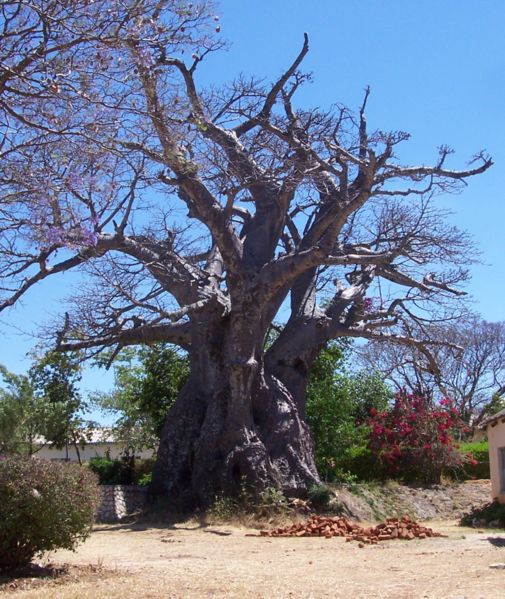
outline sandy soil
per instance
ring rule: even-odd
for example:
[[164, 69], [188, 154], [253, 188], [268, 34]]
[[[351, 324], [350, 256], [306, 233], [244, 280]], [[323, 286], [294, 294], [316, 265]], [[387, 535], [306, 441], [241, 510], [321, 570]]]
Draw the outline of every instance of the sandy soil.
[[359, 547], [340, 538], [265, 538], [256, 536], [258, 531], [232, 527], [200, 527], [194, 522], [171, 527], [156, 528], [101, 526], [76, 553], [60, 551], [50, 556], [53, 562], [75, 564], [103, 569], [105, 576], [51, 587], [26, 590], [4, 590], [0, 596], [19, 599], [128, 598], [191, 598], [196, 597], [279, 598], [428, 598], [459, 599], [496, 598], [504, 596], [505, 570], [489, 568], [493, 564], [505, 561], [505, 533], [501, 531], [478, 531], [462, 528], [447, 522], [433, 522], [428, 524], [449, 537], [409, 541], [388, 541], [376, 546]]

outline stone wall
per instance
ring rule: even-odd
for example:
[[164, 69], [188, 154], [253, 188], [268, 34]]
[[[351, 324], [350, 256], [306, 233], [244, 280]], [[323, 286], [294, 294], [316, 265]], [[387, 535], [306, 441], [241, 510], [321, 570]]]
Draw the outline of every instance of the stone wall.
[[97, 521], [104, 522], [116, 522], [142, 508], [146, 502], [147, 494], [147, 488], [138, 486], [128, 485], [100, 485], [101, 499], [96, 515]]

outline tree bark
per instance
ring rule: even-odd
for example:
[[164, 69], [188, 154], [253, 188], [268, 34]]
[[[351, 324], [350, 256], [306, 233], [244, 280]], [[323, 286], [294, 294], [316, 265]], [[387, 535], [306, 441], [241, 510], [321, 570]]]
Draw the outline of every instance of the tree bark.
[[[265, 368], [263, 361], [263, 331], [244, 330], [242, 325], [231, 316], [212, 329], [214, 334], [209, 335], [209, 327], [196, 327], [190, 355], [190, 378], [167, 417], [162, 433], [151, 489], [153, 493], [167, 497], [173, 506], [183, 510], [209, 506], [221, 494], [234, 497], [245, 491], [255, 499], [269, 487], [281, 490], [288, 496], [305, 496], [311, 485], [320, 483], [313, 458], [314, 448], [309, 429], [302, 419], [297, 403], [285, 384]], [[246, 319], [250, 327], [254, 319]]]

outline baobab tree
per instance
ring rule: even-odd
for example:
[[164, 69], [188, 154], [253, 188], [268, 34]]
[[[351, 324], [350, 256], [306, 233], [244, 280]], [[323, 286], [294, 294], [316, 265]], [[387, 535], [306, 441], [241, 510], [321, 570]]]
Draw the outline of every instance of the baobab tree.
[[[272, 84], [243, 76], [220, 88], [198, 89], [194, 75], [221, 46], [219, 21], [210, 2], [184, 4], [176, 0], [0, 2], [3, 15], [1, 97], [1, 198], [0, 202], [2, 309], [10, 307], [35, 285], [69, 270], [82, 270], [81, 292], [70, 299], [54, 329], [54, 342], [59, 351], [80, 350], [93, 355], [106, 348], [116, 353], [124, 346], [165, 341], [188, 351], [191, 376], [165, 421], [153, 479], [153, 490], [189, 505], [209, 505], [217, 492], [234, 493], [244, 483], [255, 492], [273, 486], [289, 494], [302, 494], [318, 480], [310, 434], [304, 421], [304, 391], [312, 362], [328, 341], [341, 336], [370, 338], [415, 346], [428, 354], [428, 339], [411, 337], [408, 324], [424, 311], [447, 311], [467, 273], [468, 239], [447, 223], [433, 202], [437, 192], [456, 191], [465, 180], [488, 169], [492, 161], [480, 152], [463, 171], [448, 167], [451, 151], [444, 146], [432, 166], [403, 166], [396, 156], [397, 146], [408, 139], [407, 133], [372, 130], [366, 122], [367, 89], [357, 114], [338, 104], [327, 110], [297, 107], [296, 92], [310, 78], [299, 69], [310, 47], [307, 36], [292, 63]], [[265, 343], [277, 318], [285, 321], [272, 343]]]

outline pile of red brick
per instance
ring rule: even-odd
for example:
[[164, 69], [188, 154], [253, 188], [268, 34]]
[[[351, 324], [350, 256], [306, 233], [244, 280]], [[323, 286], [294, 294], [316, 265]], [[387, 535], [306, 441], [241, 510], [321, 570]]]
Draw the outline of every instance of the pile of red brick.
[[325, 517], [315, 515], [305, 521], [269, 531], [261, 531], [261, 536], [276, 537], [309, 537], [316, 536], [328, 538], [337, 537], [345, 537], [346, 541], [357, 540], [361, 546], [365, 544], [376, 544], [380, 541], [395, 539], [411, 540], [415, 538], [438, 537], [443, 536], [439, 533], [435, 532], [430, 528], [425, 527], [406, 516], [399, 519], [391, 517], [382, 523], [372, 527], [363, 527], [342, 517]]

